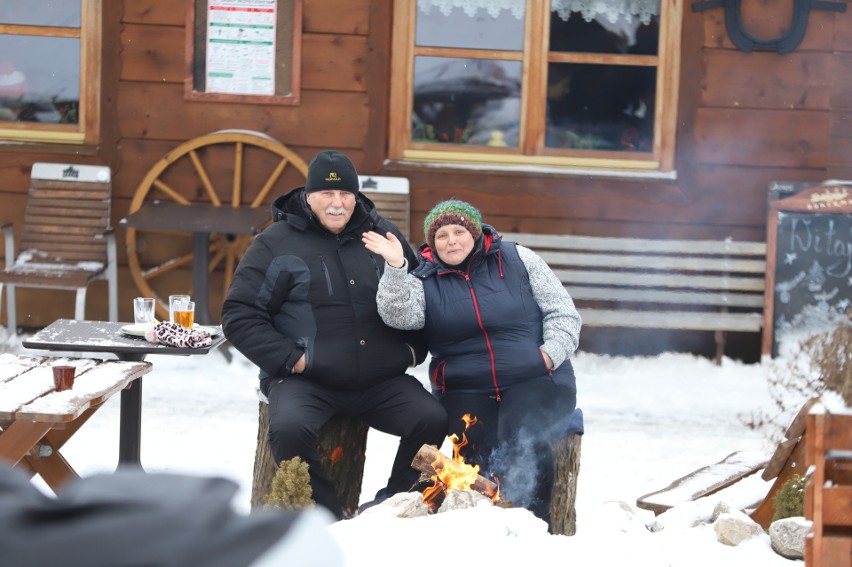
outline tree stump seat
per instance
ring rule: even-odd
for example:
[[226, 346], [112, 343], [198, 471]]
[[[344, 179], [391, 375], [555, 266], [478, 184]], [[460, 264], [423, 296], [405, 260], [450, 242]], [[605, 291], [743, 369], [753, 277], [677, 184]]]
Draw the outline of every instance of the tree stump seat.
[[[345, 514], [353, 515], [359, 504], [365, 460], [368, 426], [360, 420], [337, 414], [319, 431], [318, 448], [325, 476], [332, 482], [335, 487]], [[273, 479], [277, 470], [277, 464], [273, 458], [267, 438], [269, 422], [268, 403], [263, 399], [259, 404], [258, 430], [251, 497], [251, 507], [255, 508], [263, 506], [266, 495], [271, 491]]]
[[551, 515], [550, 530], [552, 534], [573, 536], [576, 531], [576, 497], [578, 476], [580, 468], [581, 440], [583, 434], [576, 432], [570, 432], [552, 444], [554, 468], [554, 482], [552, 491], [550, 511]]
[[[337, 414], [320, 431], [318, 446], [324, 473], [335, 486], [345, 514], [353, 516], [359, 504], [365, 461], [368, 426], [360, 420]], [[582, 429], [582, 412], [578, 408], [575, 412], [575, 425], [553, 444], [554, 481], [551, 502], [551, 533], [563, 535], [573, 535], [576, 530], [576, 502], [577, 480], [579, 472]], [[263, 399], [259, 404], [258, 430], [251, 498], [251, 508], [262, 507], [266, 496], [270, 492], [277, 465], [271, 453], [267, 437], [269, 420], [267, 403]]]

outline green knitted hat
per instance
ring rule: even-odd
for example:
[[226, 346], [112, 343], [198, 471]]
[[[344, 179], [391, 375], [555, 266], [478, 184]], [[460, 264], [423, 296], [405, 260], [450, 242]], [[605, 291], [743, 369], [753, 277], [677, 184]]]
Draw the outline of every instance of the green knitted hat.
[[457, 200], [449, 200], [438, 203], [427, 215], [424, 221], [424, 232], [428, 244], [434, 251], [435, 245], [435, 235], [438, 229], [446, 225], [453, 224], [462, 226], [468, 230], [476, 241], [482, 233], [482, 221], [480, 212], [473, 206], [465, 202]]

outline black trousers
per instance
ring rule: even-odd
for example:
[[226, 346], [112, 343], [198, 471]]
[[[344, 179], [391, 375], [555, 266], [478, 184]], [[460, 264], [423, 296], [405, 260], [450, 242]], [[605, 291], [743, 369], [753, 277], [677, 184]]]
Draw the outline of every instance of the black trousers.
[[[499, 483], [502, 497], [533, 512], [536, 516], [550, 523], [550, 503], [553, 481], [553, 456], [550, 444], [561, 435], [576, 406], [576, 388], [556, 384], [549, 376], [522, 383], [501, 393], [501, 401], [497, 402], [493, 394], [446, 391], [440, 399], [449, 416], [449, 432], [461, 439], [464, 432], [469, 443], [459, 451], [467, 463], [480, 465], [480, 474], [487, 478], [494, 476]], [[466, 413], [477, 419], [465, 432], [465, 424], [462, 418]]]
[[260, 386], [269, 399], [269, 443], [276, 463], [299, 456], [309, 464], [310, 480], [315, 502], [327, 508], [338, 517], [342, 518], [342, 507], [332, 484], [323, 474], [316, 447], [319, 431], [330, 418], [340, 413], [362, 420], [374, 429], [400, 437], [400, 442], [386, 487], [379, 491], [376, 498], [386, 498], [396, 493], [409, 490], [417, 481], [420, 473], [411, 467], [412, 459], [423, 444], [441, 445], [446, 437], [447, 415], [440, 403], [412, 375], [401, 375], [365, 390], [342, 392], [328, 389], [308, 380], [297, 377], [265, 380]]

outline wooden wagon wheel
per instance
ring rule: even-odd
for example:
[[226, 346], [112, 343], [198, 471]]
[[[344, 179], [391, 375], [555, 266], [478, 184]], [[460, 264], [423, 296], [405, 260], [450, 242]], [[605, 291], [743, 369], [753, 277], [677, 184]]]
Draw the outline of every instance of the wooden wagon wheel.
[[[136, 190], [128, 213], [134, 213], [148, 200], [169, 200], [190, 206], [194, 203], [207, 203], [217, 206], [240, 206], [263, 207], [289, 188], [303, 184], [307, 174], [307, 165], [297, 154], [264, 133], [240, 130], [223, 130], [189, 140], [166, 154], [151, 168]], [[192, 262], [191, 232], [151, 230], [127, 227], [128, 262], [133, 278], [142, 295], [155, 298], [158, 318], [168, 318], [168, 296], [172, 294], [192, 294], [191, 274]], [[211, 312], [218, 314], [234, 270], [251, 241], [252, 235], [211, 234], [209, 241], [209, 270]]]

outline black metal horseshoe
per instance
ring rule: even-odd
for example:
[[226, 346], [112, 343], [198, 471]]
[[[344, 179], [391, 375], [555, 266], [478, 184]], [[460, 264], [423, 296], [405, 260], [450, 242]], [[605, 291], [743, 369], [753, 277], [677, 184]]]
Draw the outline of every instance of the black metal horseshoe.
[[766, 40], [755, 37], [746, 31], [743, 24], [741, 14], [741, 6], [742, 0], [702, 0], [691, 5], [693, 12], [699, 12], [720, 7], [724, 8], [726, 30], [731, 41], [740, 51], [749, 52], [754, 50], [773, 51], [783, 54], [793, 51], [801, 42], [807, 29], [810, 11], [815, 9], [839, 12], [846, 12], [846, 3], [823, 0], [794, 0], [792, 23], [788, 31], [774, 39]]

